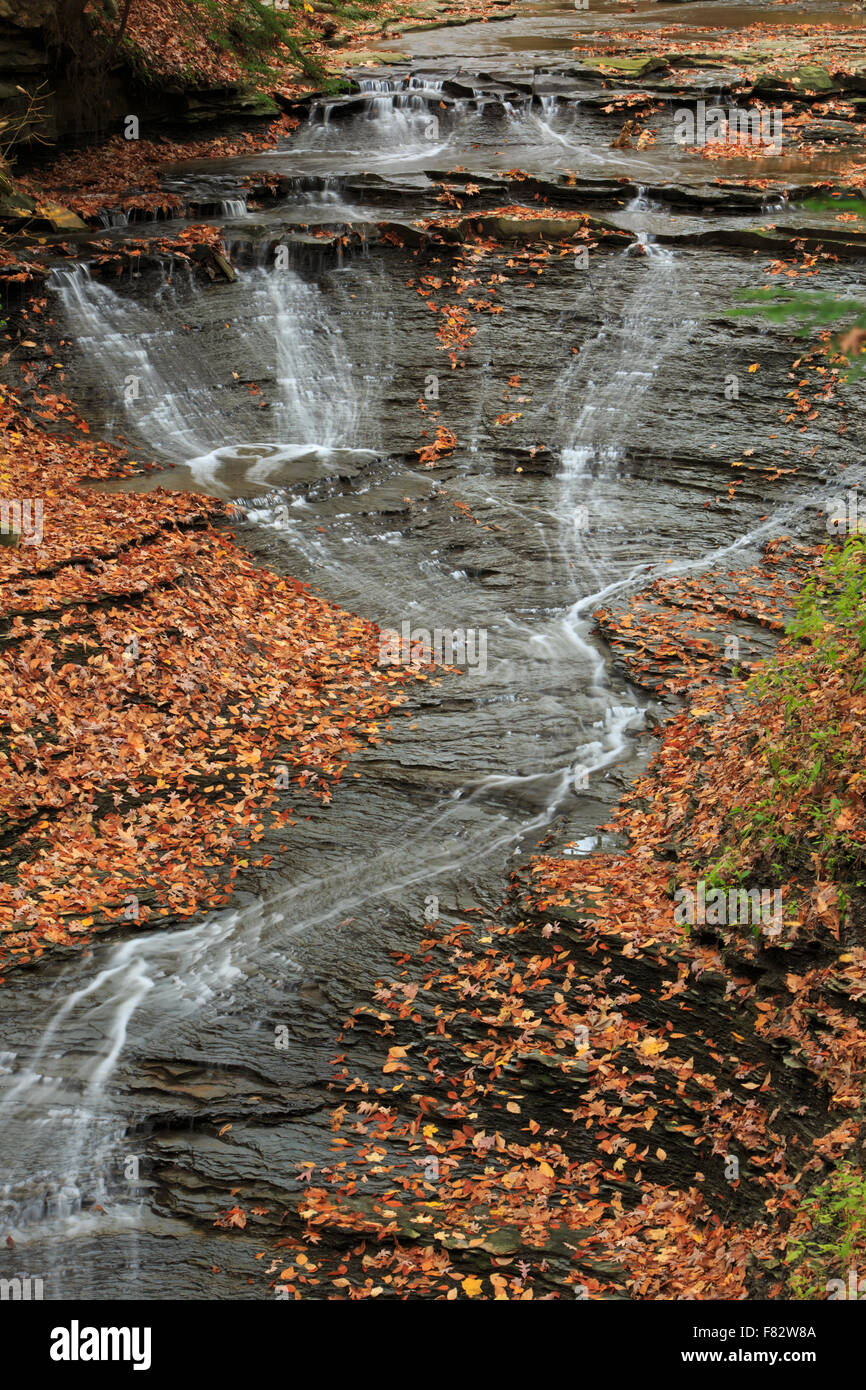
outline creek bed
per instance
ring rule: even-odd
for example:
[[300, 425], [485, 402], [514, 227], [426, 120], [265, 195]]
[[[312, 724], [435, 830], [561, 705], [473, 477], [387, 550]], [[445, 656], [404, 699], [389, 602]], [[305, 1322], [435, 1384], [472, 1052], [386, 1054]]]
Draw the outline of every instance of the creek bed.
[[[830, 411], [797, 433], [778, 424], [794, 350], [791, 338], [725, 314], [736, 292], [765, 282], [766, 262], [743, 234], [792, 216], [797, 189], [833, 168], [789, 157], [773, 164], [774, 188], [757, 198], [715, 188], [703, 160], [682, 158], [663, 140], [657, 150], [610, 150], [613, 126], [582, 86], [557, 71], [576, 12], [549, 4], [540, 17], [412, 36], [411, 74], [365, 70], [351, 103], [314, 102], [295, 138], [276, 154], [172, 170], [169, 182], [191, 209], [216, 208], [239, 276], [204, 290], [171, 269], [108, 286], [77, 265], [51, 282], [59, 326], [74, 345], [67, 386], [96, 432], [122, 435], [167, 471], [121, 484], [192, 489], [239, 501], [238, 538], [264, 563], [385, 626], [484, 634], [465, 670], [412, 691], [411, 719], [396, 719], [388, 740], [360, 754], [328, 807], [306, 802], [279, 869], [248, 876], [233, 908], [169, 933], [145, 932], [95, 947], [90, 958], [16, 975], [3, 987], [0, 1228], [17, 1243], [1, 1257], [9, 1272], [43, 1277], [47, 1297], [270, 1297], [265, 1280], [250, 1283], [262, 1237], [212, 1226], [235, 1186], [279, 1204], [299, 1191], [297, 1164], [327, 1162], [330, 1061], [341, 1020], [434, 911], [445, 922], [502, 903], [508, 876], [544, 836], [578, 854], [599, 845], [598, 827], [652, 751], [644, 720], [662, 707], [626, 682], [593, 632], [593, 609], [626, 596], [650, 576], [754, 563], [765, 540], [786, 532], [806, 541], [820, 534], [819, 505], [854, 456]], [[559, 252], [536, 264], [516, 253], [521, 243], [421, 247], [398, 231], [436, 213], [443, 188], [459, 176], [485, 186], [479, 207], [521, 202], [521, 181], [501, 182], [516, 167], [552, 183], [574, 172], [573, 209], [604, 216], [631, 238], [591, 254], [588, 267]], [[461, 274], [501, 313], [475, 312], [475, 335], [452, 371], [420, 278], [441, 279], [437, 303], [455, 302], [451, 273], [460, 256]], [[267, 171], [289, 181], [270, 203], [250, 208], [238, 193]], [[439, 421], [455, 433], [454, 450], [426, 469], [418, 456]], [[730, 463], [750, 448], [758, 465], [729, 499]], [[823, 272], [842, 291], [860, 283], [857, 260]], [[714, 23], [727, 6], [677, 6], [692, 22]], [[731, 233], [725, 246], [694, 244], [695, 232]]]

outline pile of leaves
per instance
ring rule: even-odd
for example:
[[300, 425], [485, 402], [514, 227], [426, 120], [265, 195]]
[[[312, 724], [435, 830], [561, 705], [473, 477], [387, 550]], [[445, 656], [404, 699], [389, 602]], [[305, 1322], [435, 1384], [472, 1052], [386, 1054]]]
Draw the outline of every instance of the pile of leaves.
[[[202, 85], [241, 82], [258, 67], [288, 63], [293, 55], [285, 40], [303, 26], [304, 6], [300, 3], [275, 9], [250, 0], [192, 0], [188, 4], [181, 0], [132, 0], [123, 36], [125, 46], [151, 77], [170, 77]], [[115, 27], [107, 16], [103, 21], [107, 34]]]
[[43, 266], [25, 256], [0, 245], [0, 281], [8, 291], [9, 285], [18, 284], [32, 287], [47, 279], [47, 272]]
[[219, 229], [211, 224], [190, 224], [174, 237], [124, 238], [120, 242], [104, 238], [89, 243], [86, 249], [90, 254], [89, 265], [93, 274], [105, 278], [118, 278], [126, 271], [139, 272], [146, 266], [158, 270], [169, 282], [175, 264], [179, 262], [210, 280], [223, 276], [231, 280], [236, 274], [225, 253], [225, 248]]
[[277, 148], [280, 139], [297, 127], [297, 118], [284, 116], [263, 129], [244, 132], [237, 136], [177, 142], [164, 139], [128, 140], [117, 134], [97, 148], [67, 150], [29, 176], [17, 178], [19, 188], [37, 198], [47, 192], [92, 225], [99, 225], [101, 213], [125, 212], [130, 219], [168, 217], [184, 212], [182, 199], [162, 187], [162, 172], [169, 164], [204, 158], [228, 158]]
[[[389, 24], [404, 17], [419, 21], [417, 5], [411, 0], [283, 0], [278, 7], [258, 0], [132, 0], [122, 35], [123, 50], [150, 80], [168, 80], [201, 87], [243, 84], [268, 92], [275, 87], [292, 92], [302, 84], [325, 81], [333, 49], [360, 46], [371, 35], [386, 31]], [[496, 10], [495, 0], [452, 0], [437, 11], [422, 16], [432, 23], [444, 17], [452, 19], [483, 18]], [[93, 20], [112, 44], [118, 31], [117, 21], [96, 3], [92, 7]]]
[[[707, 750], [706, 775], [715, 786], [713, 802], [698, 799], [685, 817], [671, 794], [664, 807], [654, 804], [641, 815], [641, 834], [669, 840], [676, 824], [677, 860], [693, 868], [708, 867], [717, 856], [736, 883], [751, 873], [759, 882], [789, 882], [792, 874], [813, 880], [823, 909], [824, 926], [838, 937], [839, 915], [836, 905], [843, 881], [857, 889], [866, 864], [866, 826], [864, 822], [862, 721], [866, 703], [866, 622], [862, 615], [866, 568], [862, 538], [854, 535], [841, 550], [826, 552], [820, 570], [807, 581], [790, 635], [771, 664], [754, 676], [741, 709], [725, 689], [711, 690], [717, 709], [710, 719], [702, 693], [698, 720], [693, 709], [677, 717], [697, 746]], [[722, 780], [715, 776], [716, 759], [731, 742], [748, 753]], [[676, 786], [676, 755], [660, 755], [660, 772], [668, 772]], [[634, 793], [637, 804], [644, 802], [644, 788], [639, 785]], [[718, 705], [718, 696], [728, 697], [726, 705]]]
[[593, 617], [617, 660], [632, 681], [661, 695], [689, 695], [713, 678], [747, 673], [754, 663], [760, 630], [781, 636], [797, 595], [823, 552], [820, 546], [807, 546], [786, 538], [768, 544], [760, 565], [708, 577], [694, 576], [656, 579], [621, 609], [600, 608]]
[[310, 796], [327, 801], [351, 754], [364, 741], [376, 742], [417, 668], [380, 668], [378, 628], [320, 599], [299, 583], [259, 569], [225, 529], [225, 507], [212, 499], [179, 494], [98, 491], [88, 484], [133, 471], [117, 449], [59, 433], [65, 425], [87, 431], [68, 402], [48, 389], [39, 394], [41, 420], [8, 389], [0, 396], [0, 495], [21, 508], [20, 545], [0, 548], [5, 577], [0, 612], [0, 966], [34, 960], [50, 947], [79, 946], [106, 927], [171, 922], [226, 901], [240, 869], [270, 862], [254, 848], [269, 828], [291, 824], [294, 803]]
[[[514, 878], [509, 900], [499, 912], [425, 925], [416, 949], [395, 957], [393, 972], [347, 1020], [334, 1063], [333, 1161], [299, 1168], [302, 1191], [267, 1271], [280, 1297], [736, 1299], [796, 1296], [801, 1251], [817, 1247], [815, 1183], [838, 1184], [844, 1172], [863, 1190], [857, 1155], [864, 1131], [863, 1069], [866, 1064], [866, 925], [859, 890], [842, 913], [806, 801], [831, 809], [857, 874], [864, 868], [860, 778], [864, 660], [849, 582], [866, 591], [862, 543], [822, 556], [779, 542], [748, 584], [745, 573], [715, 576], [718, 611], [728, 621], [735, 610], [776, 629], [805, 575], [812, 573], [794, 626], [760, 681], [726, 676], [683, 626], [670, 626], [669, 645], [678, 649], [676, 686], [691, 702], [665, 728], [658, 757], [607, 827], [628, 838], [626, 851], [581, 857], [542, 854]], [[805, 848], [796, 885], [784, 876], [784, 923], [779, 933], [735, 924], [682, 926], [673, 913], [677, 883], [777, 882], [751, 813], [766, 805], [769, 788], [774, 799], [766, 825], [796, 825]], [[653, 598], [707, 613], [713, 589], [712, 577], [701, 582], [669, 580]], [[795, 717], [792, 752], [801, 761], [803, 793], [798, 795], [774, 760], [778, 737]], [[804, 749], [817, 729], [834, 730], [821, 779], [803, 761]], [[636, 665], [635, 672], [653, 689], [670, 680]], [[738, 855], [723, 877], [716, 864], [726, 848]], [[822, 1274], [841, 1274], [825, 1249]], [[862, 1254], [862, 1219], [854, 1233]]]

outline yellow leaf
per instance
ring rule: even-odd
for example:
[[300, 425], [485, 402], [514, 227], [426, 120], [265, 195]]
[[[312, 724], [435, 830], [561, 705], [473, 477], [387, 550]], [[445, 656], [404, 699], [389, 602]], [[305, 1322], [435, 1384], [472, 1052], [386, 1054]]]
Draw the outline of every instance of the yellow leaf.
[[480, 1295], [482, 1291], [482, 1282], [480, 1278], [468, 1277], [463, 1280], [461, 1285], [467, 1297], [471, 1298]]

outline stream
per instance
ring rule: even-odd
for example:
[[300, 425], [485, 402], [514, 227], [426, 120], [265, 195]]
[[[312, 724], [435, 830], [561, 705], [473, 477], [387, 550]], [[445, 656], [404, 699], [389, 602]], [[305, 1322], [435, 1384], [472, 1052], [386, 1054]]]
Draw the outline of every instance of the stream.
[[[651, 150], [610, 149], [619, 124], [568, 71], [572, 37], [587, 15], [551, 0], [510, 21], [409, 34], [393, 44], [412, 59], [359, 73], [361, 92], [317, 101], [279, 151], [175, 168], [166, 184], [222, 228], [239, 277], [202, 290], [182, 269], [108, 285], [79, 265], [54, 273], [51, 310], [72, 346], [66, 385], [96, 434], [123, 439], [167, 470], [116, 485], [191, 489], [238, 501], [237, 538], [263, 563], [388, 628], [463, 629], [484, 637], [462, 672], [417, 687], [385, 741], [358, 754], [328, 807], [306, 801], [280, 864], [247, 876], [231, 908], [170, 932], [144, 931], [95, 945], [90, 956], [17, 973], [6, 983], [0, 1033], [0, 1233], [16, 1243], [2, 1252], [3, 1274], [43, 1278], [46, 1298], [271, 1298], [254, 1260], [263, 1238], [212, 1226], [240, 1183], [279, 1213], [298, 1191], [297, 1164], [328, 1162], [327, 1081], [340, 1021], [432, 914], [447, 920], [503, 902], [508, 876], [547, 835], [564, 853], [585, 854], [612, 840], [597, 829], [653, 752], [645, 721], [666, 711], [625, 679], [593, 632], [592, 612], [650, 577], [754, 563], [766, 538], [815, 535], [825, 482], [851, 455], [828, 413], [798, 435], [779, 426], [792, 340], [725, 312], [738, 290], [762, 283], [767, 257], [735, 244], [703, 245], [696, 234], [765, 226], [787, 205], [783, 190], [808, 176], [793, 156], [773, 162], [777, 191], [738, 197], [711, 186], [718, 169], [676, 150], [664, 134]], [[507, 250], [463, 260], [480, 296], [495, 272], [497, 314], [478, 312], [464, 365], [452, 371], [418, 281], [423, 274], [445, 278], [436, 302], [453, 302], [449, 265], [374, 232], [436, 213], [446, 170], [490, 187], [489, 206], [520, 201], [520, 183], [502, 183], [512, 168], [545, 180], [576, 172], [575, 206], [606, 217], [635, 238], [590, 256], [588, 269], [567, 255], [509, 268]], [[709, 22], [760, 6], [636, 6], [647, 23]], [[459, 442], [432, 470], [417, 458], [434, 409]], [[753, 447], [763, 467], [799, 467], [779, 484], [751, 471], [731, 500], [729, 463]], [[246, 198], [243, 181], [271, 172], [288, 182], [270, 203]], [[825, 272], [843, 290], [857, 283], [856, 265]], [[602, 4], [592, 19], [621, 23], [616, 4]]]

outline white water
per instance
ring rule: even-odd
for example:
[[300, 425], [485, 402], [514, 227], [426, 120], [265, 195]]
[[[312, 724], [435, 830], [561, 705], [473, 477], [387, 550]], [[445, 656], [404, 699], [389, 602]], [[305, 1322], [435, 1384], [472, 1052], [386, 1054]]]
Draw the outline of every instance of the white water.
[[[44, 1237], [43, 1223], [71, 1238], [132, 1221], [140, 1205], [118, 1182], [119, 1153], [123, 1150], [122, 1107], [111, 1089], [116, 1067], [131, 1041], [139, 1053], [166, 1017], [176, 1027], [257, 973], [299, 972], [293, 942], [325, 924], [447, 874], [452, 879], [475, 866], [480, 855], [493, 862], [538, 837], [575, 793], [575, 767], [591, 777], [619, 760], [642, 716], [638, 705], [613, 699], [603, 657], [589, 638], [589, 619], [574, 606], [538, 625], [500, 617], [504, 640], [487, 676], [463, 676], [503, 692], [515, 680], [521, 648], [541, 670], [570, 669], [596, 714], [565, 760], [542, 771], [496, 773], [471, 778], [394, 844], [347, 862], [337, 891], [323, 876], [285, 885], [259, 904], [218, 914], [192, 928], [166, 934], [145, 932], [107, 949], [97, 974], [73, 990], [49, 1020], [34, 1050], [20, 1057], [14, 1081], [0, 1103], [0, 1123], [8, 1135], [47, 1124], [51, 1137], [36, 1186], [32, 1169], [9, 1175], [4, 1194], [12, 1233], [19, 1243]], [[192, 341], [167, 325], [165, 301], [149, 306], [115, 292], [79, 271], [58, 276], [58, 291], [71, 333], [117, 390], [133, 376], [141, 380], [141, 396], [118, 405], [118, 420], [132, 416], [165, 455], [182, 449], [199, 480], [218, 483], [221, 462], [247, 448], [255, 461], [247, 480], [267, 483], [277, 465], [315, 444], [331, 451], [362, 443], [356, 430], [362, 413], [354, 364], [341, 358], [342, 342], [319, 293], [292, 273], [253, 272], [242, 283], [247, 331], [270, 343], [279, 403], [275, 416], [286, 435], [261, 446], [240, 443], [205, 451], [213, 432], [214, 401]], [[574, 461], [596, 449], [601, 430], [614, 437], [612, 400], [618, 391], [647, 391], [673, 330], [658, 335], [641, 368], [627, 368], [624, 342], [605, 395], [577, 416], [564, 459], [557, 519], [565, 555], [579, 540], [567, 525], [576, 476]], [[299, 508], [292, 517], [292, 543], [328, 576], [328, 587], [338, 592], [356, 561], [333, 553]], [[600, 333], [594, 353], [611, 368], [611, 342], [630, 332], [656, 301], [652, 267], [622, 328]], [[399, 558], [395, 571], [376, 577], [385, 621], [391, 604], [423, 610], [416, 597], [407, 604]], [[75, 1039], [87, 1040], [73, 1079], [56, 1064]], [[483, 818], [475, 830], [466, 819], [478, 806]], [[97, 1203], [103, 1212], [82, 1212], [82, 1200]], [[595, 596], [586, 595], [587, 612], [595, 605]], [[21, 1146], [30, 1164], [31, 1144]]]
[[[470, 586], [464, 570], [401, 524], [365, 533], [348, 512], [333, 518], [305, 499], [283, 508], [274, 544], [283, 567], [314, 579], [329, 598], [373, 612], [382, 625], [439, 620], [489, 629], [490, 661], [487, 673], [467, 672], [442, 693], [471, 703], [469, 757], [463, 728], [443, 719], [425, 730], [431, 760], [461, 769], [460, 779], [414, 813], [410, 798], [386, 842], [375, 821], [368, 836], [347, 843], [336, 875], [327, 854], [280, 879], [267, 895], [174, 933], [142, 932], [122, 943], [98, 948], [95, 961], [73, 969], [43, 1008], [35, 1039], [8, 1060], [10, 1082], [0, 1102], [6, 1229], [21, 1244], [160, 1227], [138, 1185], [120, 1182], [130, 1099], [118, 1081], [123, 1065], [170, 1048], [174, 1032], [250, 997], [264, 978], [300, 979], [313, 941], [349, 915], [395, 912], [414, 890], [461, 883], [485, 872], [500, 883], [511, 856], [523, 856], [557, 816], [580, 805], [579, 768], [593, 790], [604, 772], [627, 754], [644, 715], [641, 702], [614, 680], [590, 632], [593, 610], [631, 584], [645, 565], [672, 559], [665, 574], [704, 566], [778, 530], [778, 517], [702, 555], [661, 556], [651, 548], [625, 566], [615, 544], [628, 501], [622, 467], [631, 429], [647, 406], [662, 366], [688, 342], [698, 315], [678, 256], [644, 238], [636, 283], [622, 309], [602, 307], [601, 322], [557, 379], [543, 410], [559, 437], [559, 464], [552, 490], [528, 503], [485, 471], [463, 473], [449, 490], [505, 519], [518, 516], [545, 556], [550, 583], [529, 615], [521, 581], [500, 592]], [[54, 283], [67, 331], [98, 371], [117, 428], [133, 431], [153, 455], [185, 463], [200, 483], [225, 493], [224, 478], [246, 456], [246, 481], [278, 489], [283, 469], [314, 454], [323, 465], [353, 454], [370, 471], [382, 445], [377, 417], [385, 381], [396, 372], [388, 303], [370, 332], [368, 358], [352, 350], [327, 292], [296, 272], [243, 271], [237, 286], [214, 290], [198, 332], [183, 328], [188, 284], [168, 284], [152, 303], [95, 282], [82, 270], [58, 272]], [[365, 118], [381, 150], [398, 141], [402, 158], [437, 153], [424, 131], [436, 85], [400, 88], [371, 81]], [[270, 377], [267, 425], [251, 439], [231, 373], [215, 381], [210, 347], [224, 330], [240, 345], [235, 369], [241, 381]], [[552, 100], [538, 113], [513, 109], [511, 121], [550, 133], [560, 114]], [[325, 120], [308, 135], [327, 146], [338, 123]], [[250, 518], [273, 530], [273, 506], [251, 509]], [[340, 789], [326, 814], [339, 834]], [[409, 484], [423, 475], [406, 467], [400, 475]], [[484, 448], [480, 428], [466, 455]], [[399, 754], [409, 762], [414, 747], [404, 739]]]
[[[199, 458], [206, 477], [214, 451], [216, 415], [229, 417], [243, 382], [267, 375], [273, 379], [261, 442], [295, 449], [312, 446], [324, 449], [359, 442], [362, 411], [371, 409], [364, 396], [372, 383], [354, 372], [320, 290], [290, 268], [241, 270], [232, 306], [242, 297], [245, 328], [244, 355], [215, 383], [211, 377], [210, 334], [222, 332], [218, 317], [209, 325], [208, 342], [198, 344], [184, 320], [184, 300], [178, 293], [176, 272], [150, 306], [92, 278], [84, 264], [73, 269], [56, 271], [52, 283], [66, 318], [74, 328], [78, 350], [99, 367], [104, 399], [116, 405], [107, 425], [114, 430], [127, 429], [148, 440], [155, 453], [193, 466]], [[240, 431], [232, 442], [247, 445], [254, 443]], [[188, 288], [183, 270], [181, 284]]]

